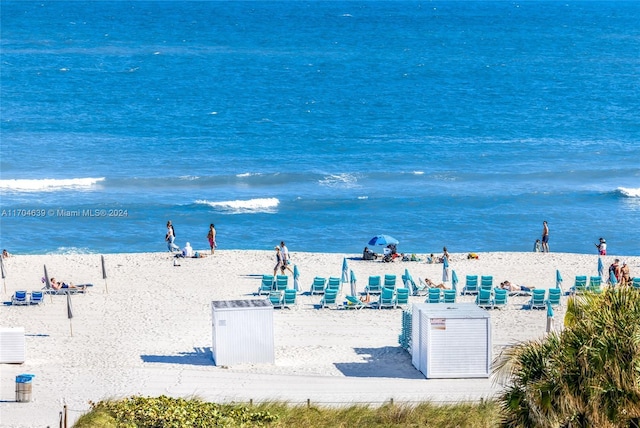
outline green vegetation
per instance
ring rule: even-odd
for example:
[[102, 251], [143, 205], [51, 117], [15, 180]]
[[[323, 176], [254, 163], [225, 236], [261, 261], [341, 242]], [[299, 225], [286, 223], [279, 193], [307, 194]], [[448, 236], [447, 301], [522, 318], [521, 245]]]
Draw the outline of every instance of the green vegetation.
[[496, 367], [496, 372], [507, 379], [507, 387], [499, 399], [505, 427], [597, 427], [602, 428], [625, 427], [638, 427], [640, 422], [640, 293], [632, 288], [609, 289], [600, 294], [590, 293], [570, 299], [568, 304], [564, 330], [538, 341], [521, 344], [507, 351]]
[[132, 397], [121, 400], [92, 403], [92, 411], [82, 416], [74, 426], [78, 428], [107, 428], [196, 427], [267, 427], [278, 428], [285, 427], [308, 428], [339, 427], [403, 427], [486, 428], [499, 426], [499, 409], [496, 403], [440, 405], [426, 403], [415, 406], [400, 404], [387, 404], [380, 407], [354, 406], [339, 408], [322, 408], [314, 406], [295, 406], [284, 403], [263, 403], [251, 406], [240, 404], [222, 405], [204, 402], [197, 399], [185, 400], [162, 396], [157, 398]]

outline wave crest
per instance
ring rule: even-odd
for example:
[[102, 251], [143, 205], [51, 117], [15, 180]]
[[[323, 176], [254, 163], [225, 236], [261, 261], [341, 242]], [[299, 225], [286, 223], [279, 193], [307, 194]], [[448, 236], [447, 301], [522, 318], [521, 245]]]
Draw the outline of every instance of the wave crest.
[[631, 188], [619, 187], [618, 186], [617, 191], [618, 192], [624, 196], [634, 198], [640, 198], [640, 188]]
[[229, 214], [256, 213], [275, 213], [280, 201], [276, 198], [256, 198], [256, 199], [213, 202], [206, 200], [196, 200], [195, 203], [209, 206], [228, 213]]
[[105, 180], [105, 177], [95, 178], [90, 178], [52, 179], [4, 179], [0, 180], [0, 189], [12, 191], [23, 192], [52, 191], [75, 189], [84, 189], [89, 188], [97, 183]]

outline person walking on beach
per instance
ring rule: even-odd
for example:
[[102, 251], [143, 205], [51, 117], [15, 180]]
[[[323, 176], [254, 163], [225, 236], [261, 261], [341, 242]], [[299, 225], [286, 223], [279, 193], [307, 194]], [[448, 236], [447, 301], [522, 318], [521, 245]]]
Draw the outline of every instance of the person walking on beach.
[[607, 253], [607, 246], [606, 241], [603, 237], [599, 238], [599, 243], [594, 245], [598, 248], [599, 255], [606, 255]]
[[214, 254], [215, 247], [217, 246], [216, 241], [216, 232], [213, 222], [210, 226], [207, 237], [211, 250], [211, 254]]
[[547, 221], [543, 221], [542, 242], [542, 252], [549, 252], [549, 243], [548, 245], [549, 237], [549, 229]]
[[165, 236], [165, 240], [167, 243], [168, 248], [170, 252], [176, 251], [180, 251], [180, 248], [174, 243], [175, 239], [175, 231], [171, 221], [169, 220], [167, 223], [167, 232]]
[[287, 272], [284, 271], [289, 270], [293, 275], [293, 273], [292, 269], [288, 266], [291, 264], [290, 255], [287, 247], [286, 246], [284, 241], [281, 241], [280, 246], [280, 251], [282, 259], [282, 264], [281, 269], [283, 274]]
[[274, 268], [274, 276], [276, 276], [278, 272], [279, 269], [283, 270], [283, 261], [281, 251], [279, 246], [275, 246], [276, 256], [276, 264]]

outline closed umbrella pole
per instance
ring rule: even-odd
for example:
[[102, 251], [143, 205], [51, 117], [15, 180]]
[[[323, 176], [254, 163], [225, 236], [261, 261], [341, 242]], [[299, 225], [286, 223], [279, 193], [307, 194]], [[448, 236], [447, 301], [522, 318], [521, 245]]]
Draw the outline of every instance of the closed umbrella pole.
[[343, 260], [342, 268], [341, 281], [343, 283], [349, 282], [349, 270], [347, 261], [346, 256]]
[[457, 290], [458, 278], [455, 270], [452, 270], [452, 279], [451, 277], [452, 283], [452, 288], [457, 294]]
[[351, 294], [353, 296], [357, 296], [356, 291], [356, 277], [352, 269], [350, 272], [350, 276]]
[[446, 256], [443, 261], [443, 274], [442, 279], [443, 283], [445, 283], [449, 281], [449, 276], [448, 269], [449, 265]]
[[556, 288], [561, 289], [561, 285], [563, 281], [561, 274], [559, 270], [556, 270]]
[[601, 277], [603, 276], [604, 268], [604, 266], [601, 257], [598, 257], [598, 268], [597, 266], [598, 271], [598, 275]]
[[3, 281], [4, 292], [6, 295], [6, 279], [5, 281], [6, 275], [5, 267], [4, 265], [3, 258], [0, 257], [0, 264], [1, 274]]
[[108, 295], [107, 276], [105, 265], [105, 260], [103, 255], [101, 255], [101, 259], [102, 273], [103, 278], [105, 282], [105, 290]]
[[46, 266], [45, 264], [44, 267], [44, 276], [45, 280], [46, 288], [49, 293], [50, 297], [50, 301], [52, 302], [52, 295], [51, 291], [52, 289]]
[[294, 264], [293, 272], [293, 276], [294, 282], [293, 287], [294, 285], [294, 291], [295, 289], [297, 293], [298, 292], [300, 291], [299, 278], [300, 274], [296, 264], [295, 266]]
[[67, 290], [67, 315], [69, 320], [70, 326], [70, 335], [73, 336], [72, 323], [73, 314], [71, 300], [71, 292]]

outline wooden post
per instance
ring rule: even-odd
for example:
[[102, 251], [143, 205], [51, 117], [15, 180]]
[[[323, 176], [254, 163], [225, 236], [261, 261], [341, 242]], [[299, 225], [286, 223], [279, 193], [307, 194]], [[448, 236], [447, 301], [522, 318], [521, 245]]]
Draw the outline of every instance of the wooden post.
[[310, 408], [311, 407], [310, 400], [308, 397], [307, 402], [307, 407]]
[[390, 398], [390, 405], [393, 406], [394, 404], [394, 399], [392, 398]]
[[67, 410], [67, 406], [65, 403], [64, 408], [64, 428], [68, 428]]

